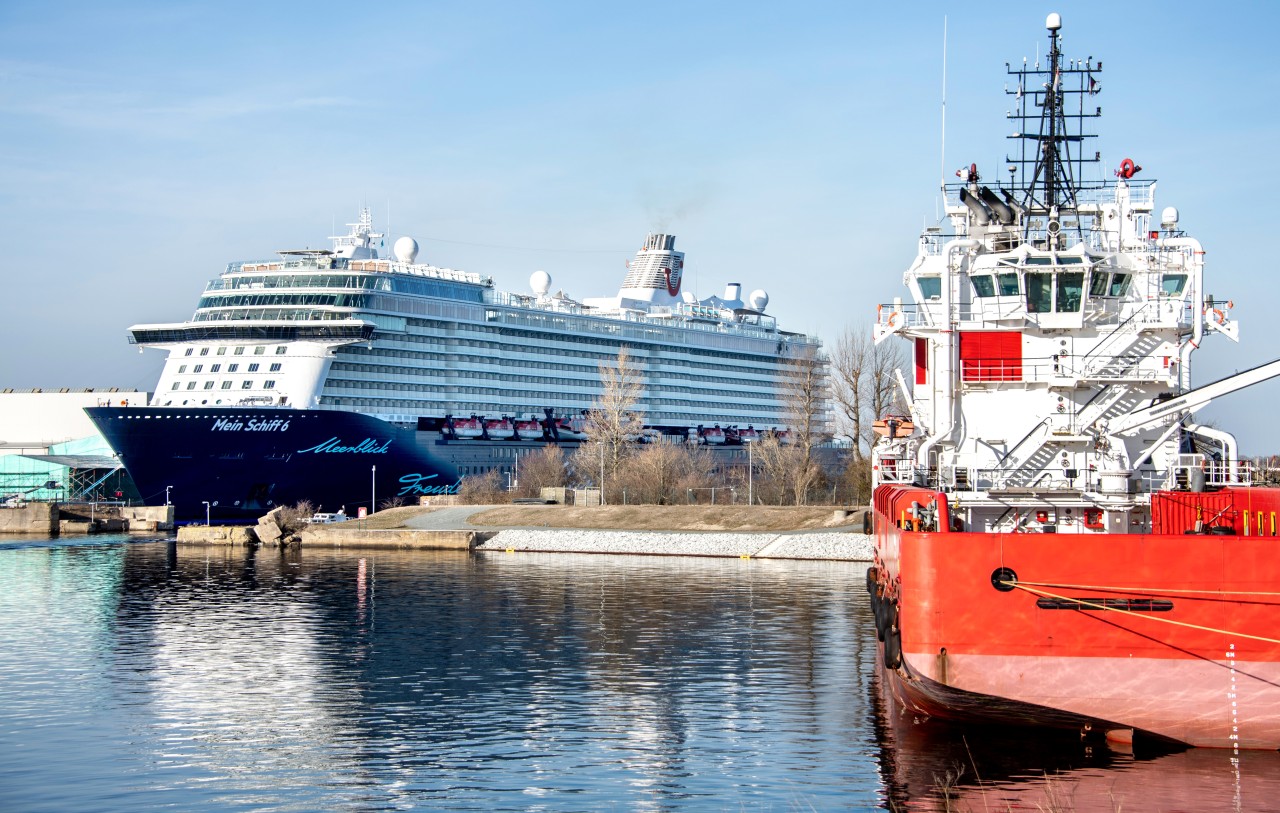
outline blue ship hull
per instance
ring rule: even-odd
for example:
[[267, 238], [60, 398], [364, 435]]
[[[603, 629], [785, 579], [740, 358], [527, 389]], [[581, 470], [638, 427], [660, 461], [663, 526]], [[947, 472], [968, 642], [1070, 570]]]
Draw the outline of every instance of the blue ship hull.
[[354, 412], [265, 408], [92, 407], [85, 410], [111, 447], [116, 451], [147, 505], [163, 505], [168, 495], [178, 522], [204, 521], [206, 517], [223, 522], [253, 522], [274, 507], [309, 500], [318, 510], [335, 511], [343, 507], [353, 517], [359, 507], [396, 498], [415, 504], [421, 496], [456, 493], [459, 478], [456, 468], [433, 453], [424, 435]]

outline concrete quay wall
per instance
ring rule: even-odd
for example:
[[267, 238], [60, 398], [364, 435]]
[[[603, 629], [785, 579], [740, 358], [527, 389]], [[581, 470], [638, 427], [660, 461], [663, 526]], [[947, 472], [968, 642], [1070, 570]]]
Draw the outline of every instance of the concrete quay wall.
[[177, 539], [178, 543], [191, 544], [240, 546], [257, 546], [258, 540], [251, 527], [231, 526], [208, 526], [186, 525], [178, 528]]
[[409, 529], [375, 530], [327, 527], [302, 531], [300, 544], [303, 549], [327, 547], [352, 549], [445, 550], [469, 551], [475, 547], [478, 538], [488, 535], [469, 530], [413, 530]]
[[19, 507], [7, 508], [0, 508], [0, 533], [57, 535], [59, 531], [59, 509], [57, 503], [38, 503], [32, 502]]

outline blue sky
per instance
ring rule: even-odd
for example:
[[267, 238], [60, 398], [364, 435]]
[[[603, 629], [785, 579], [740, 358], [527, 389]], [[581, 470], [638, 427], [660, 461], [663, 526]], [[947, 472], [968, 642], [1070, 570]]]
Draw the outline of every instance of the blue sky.
[[[40, 3], [6, 0], [0, 7], [0, 207], [6, 247], [0, 265], [0, 387], [154, 386], [162, 358], [126, 344], [128, 324], [189, 318], [204, 284], [230, 260], [270, 258], [277, 249], [320, 246], [367, 204], [379, 226], [419, 239], [422, 260], [491, 275], [501, 289], [524, 290], [532, 270], [548, 270], [556, 287], [578, 297], [611, 294], [648, 230], [675, 232], [700, 296], [719, 293], [728, 280], [768, 290], [781, 325], [833, 340], [846, 325], [866, 326], [879, 303], [897, 295], [920, 228], [935, 218], [939, 174], [943, 17], [948, 27], [946, 167], [1002, 164], [1007, 134], [1004, 64], [1044, 52], [1046, 13], [1061, 11], [1066, 55], [1104, 61], [1100, 149], [1108, 168], [1130, 155], [1160, 182], [1157, 204], [1178, 206], [1184, 227], [1205, 244], [1211, 293], [1235, 299], [1243, 342], [1210, 341], [1194, 358], [1199, 383], [1279, 356], [1280, 296], [1270, 240], [1280, 123], [1274, 38], [1280, 5], [1126, 4], [589, 3]], [[1280, 452], [1280, 426], [1267, 415], [1280, 386], [1273, 381], [1232, 397], [1203, 414], [1239, 435], [1246, 453]]]

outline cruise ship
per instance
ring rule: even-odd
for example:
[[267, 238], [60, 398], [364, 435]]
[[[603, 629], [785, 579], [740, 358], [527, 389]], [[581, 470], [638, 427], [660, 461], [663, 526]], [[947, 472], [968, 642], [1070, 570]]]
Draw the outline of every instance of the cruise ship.
[[722, 294], [700, 299], [685, 286], [685, 258], [671, 234], [649, 234], [628, 267], [617, 295], [576, 300], [554, 289], [546, 271], [532, 273], [529, 293], [500, 292], [489, 277], [418, 262], [419, 243], [407, 235], [393, 242], [391, 257], [378, 256], [385, 242], [365, 208], [347, 234], [332, 237], [333, 249], [281, 250], [275, 260], [232, 263], [206, 286], [193, 317], [184, 322], [135, 325], [128, 330], [131, 344], [165, 351], [167, 358], [149, 404], [88, 409], [91, 418], [118, 454], [147, 504], [171, 500], [179, 519], [251, 521], [270, 507], [306, 499], [331, 509], [455, 492], [462, 477], [500, 467], [511, 471], [518, 456], [548, 442], [581, 441], [581, 417], [600, 393], [600, 365], [615, 362], [623, 347], [644, 384], [637, 411], [650, 433], [717, 440], [787, 428], [786, 380], [801, 359], [826, 364], [817, 338], [777, 328], [766, 291], [729, 283]]

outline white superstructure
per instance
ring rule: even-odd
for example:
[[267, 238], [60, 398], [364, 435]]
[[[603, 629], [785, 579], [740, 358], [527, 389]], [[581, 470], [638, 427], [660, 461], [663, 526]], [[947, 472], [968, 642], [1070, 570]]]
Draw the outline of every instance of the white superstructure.
[[910, 414], [891, 418], [896, 426], [915, 425], [915, 433], [885, 430], [873, 453], [876, 482], [913, 482], [947, 491], [972, 530], [1113, 531], [1146, 525], [1151, 491], [1247, 483], [1249, 476], [1230, 434], [1194, 421], [1194, 412], [1214, 398], [1280, 373], [1274, 363], [1207, 387], [1191, 389], [1190, 356], [1209, 334], [1239, 339], [1229, 299], [1208, 292], [1203, 248], [1182, 230], [1176, 209], [1155, 210], [1155, 182], [1136, 178], [1142, 168], [1126, 157], [1107, 181], [1084, 182], [1100, 161], [1082, 124], [1098, 115], [1095, 102], [1101, 63], [1061, 58], [1055, 20], [1050, 20], [1051, 52], [1047, 64], [1010, 68], [1009, 95], [1016, 97], [1008, 175], [985, 184], [975, 164], [958, 171], [961, 182], [947, 187], [946, 227], [925, 229], [917, 256], [902, 278], [911, 300], [881, 304], [875, 330], [876, 342], [899, 336], [911, 342], [913, 365], [903, 390]]
[[642, 419], [649, 425], [737, 424], [770, 427], [787, 424], [783, 383], [797, 358], [822, 357], [817, 339], [780, 330], [764, 311], [769, 295], [758, 289], [744, 303], [737, 295], [699, 300], [681, 290], [685, 259], [671, 234], [650, 234], [631, 264], [618, 296], [578, 301], [552, 291], [548, 273], [534, 273], [529, 294], [499, 292], [488, 277], [416, 262], [419, 244], [404, 236], [395, 243], [393, 260], [378, 257], [379, 239], [366, 209], [348, 234], [333, 238], [334, 250], [284, 251], [277, 260], [234, 264], [209, 283], [192, 318], [182, 323], [137, 325], [130, 328], [130, 342], [169, 353], [150, 405], [175, 407], [255, 405], [356, 411], [406, 426], [423, 416], [540, 414], [549, 407], [562, 416], [590, 408], [600, 388], [599, 363], [615, 360], [624, 345], [643, 378]]

